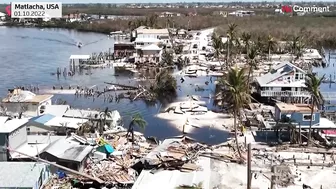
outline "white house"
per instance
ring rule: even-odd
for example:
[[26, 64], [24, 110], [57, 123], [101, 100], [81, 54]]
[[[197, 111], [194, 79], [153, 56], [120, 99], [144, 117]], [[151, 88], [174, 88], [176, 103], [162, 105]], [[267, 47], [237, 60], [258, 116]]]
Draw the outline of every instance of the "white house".
[[253, 11], [238, 10], [233, 12], [232, 12], [227, 15], [232, 16], [243, 17], [246, 16], [251, 16], [255, 15], [255, 12]]
[[263, 97], [275, 98], [280, 100], [289, 97], [301, 103], [302, 103], [310, 98], [310, 94], [304, 89], [305, 85], [305, 78], [306, 72], [300, 68], [288, 62], [284, 62], [274, 66], [273, 66], [269, 73], [262, 76], [256, 78], [258, 86], [258, 93]]
[[139, 57], [138, 55], [136, 62], [138, 61], [143, 62], [143, 61], [148, 62], [158, 63], [161, 60], [162, 48], [161, 48], [155, 44], [151, 44], [151, 45], [146, 46], [142, 48], [141, 49], [142, 53], [142, 57]]
[[8, 112], [30, 112], [34, 114], [33, 116], [38, 114], [38, 108], [42, 105], [49, 105], [52, 103], [51, 100], [53, 96], [54, 95], [37, 95], [29, 91], [27, 91], [19, 89], [13, 89], [8, 93], [7, 97], [2, 100], [2, 105], [6, 107]]
[[134, 41], [135, 45], [135, 49], [138, 50], [150, 45], [154, 44], [157, 45], [162, 42], [160, 41], [162, 40], [155, 38], [139, 38], [139, 37]]
[[181, 16], [181, 13], [167, 12], [163, 12], [158, 16], [161, 17], [176, 17]]
[[169, 43], [169, 33], [168, 29], [138, 29], [136, 30], [137, 34], [137, 38], [150, 38], [159, 39], [163, 41], [161, 42], [168, 43]]

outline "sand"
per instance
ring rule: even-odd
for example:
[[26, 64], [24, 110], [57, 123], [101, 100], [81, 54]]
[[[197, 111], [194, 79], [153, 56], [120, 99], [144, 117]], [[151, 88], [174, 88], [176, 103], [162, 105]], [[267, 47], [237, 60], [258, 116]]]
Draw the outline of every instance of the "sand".
[[[164, 113], [160, 113], [156, 116], [158, 117], [167, 120], [178, 129], [182, 132], [183, 128], [183, 125], [186, 124], [185, 128], [186, 133], [190, 132], [194, 129], [200, 128], [203, 127], [207, 127], [214, 128], [225, 131], [231, 131], [231, 130], [233, 126], [233, 119], [231, 115], [222, 113], [215, 113], [211, 111], [206, 112], [205, 114], [199, 115], [192, 115], [189, 113], [181, 114], [177, 114], [172, 111], [169, 112]], [[179, 104], [184, 102], [186, 103], [190, 103], [190, 101], [181, 101], [183, 102], [179, 102], [171, 103], [168, 107], [174, 106], [178, 106]], [[193, 103], [198, 103], [202, 104], [202, 102], [198, 101], [193, 101]], [[188, 119], [188, 123], [187, 125], [186, 123]]]

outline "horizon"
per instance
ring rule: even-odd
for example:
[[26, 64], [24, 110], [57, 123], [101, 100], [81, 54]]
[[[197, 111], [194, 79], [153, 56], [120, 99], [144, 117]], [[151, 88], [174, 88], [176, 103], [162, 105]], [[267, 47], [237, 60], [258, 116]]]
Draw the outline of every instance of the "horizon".
[[92, 1], [86, 0], [81, 0], [80, 2], [76, 0], [26, 0], [8, 1], [6, 0], [0, 3], [1, 4], [8, 4], [12, 2], [60, 2], [64, 4], [157, 4], [178, 3], [200, 3], [204, 4], [209, 3], [224, 3], [222, 4], [229, 3], [266, 3], [264, 2], [273, 3], [289, 3], [293, 2], [300, 3], [331, 3], [334, 1], [332, 0], [323, 0], [325, 1], [313, 0], [308, 1], [296, 0], [287, 1], [279, 0], [266, 0], [262, 1], [248, 0], [235, 1], [227, 0], [214, 0], [203, 2], [205, 1], [197, 0], [183, 0], [185, 1], [177, 0], [163, 0], [165, 1], [159, 0], [150, 0], [146, 1], [134, 0], [130, 0], [126, 2], [123, 0], [97, 0], [93, 3]]

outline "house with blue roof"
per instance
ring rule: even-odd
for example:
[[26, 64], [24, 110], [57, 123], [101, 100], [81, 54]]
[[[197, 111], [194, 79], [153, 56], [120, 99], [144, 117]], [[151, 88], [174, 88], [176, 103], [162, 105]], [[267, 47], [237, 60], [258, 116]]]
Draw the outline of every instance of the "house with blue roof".
[[75, 132], [83, 125], [89, 121], [88, 119], [72, 118], [57, 116], [56, 116], [49, 114], [45, 114], [31, 118], [27, 124], [27, 133], [30, 134], [43, 134], [52, 133], [60, 135], [65, 135], [68, 131], [71, 132]]

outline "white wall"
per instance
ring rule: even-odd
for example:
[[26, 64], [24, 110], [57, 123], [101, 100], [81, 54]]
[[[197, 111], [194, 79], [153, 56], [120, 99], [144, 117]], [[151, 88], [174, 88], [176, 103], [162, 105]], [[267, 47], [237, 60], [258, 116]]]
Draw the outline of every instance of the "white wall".
[[11, 133], [10, 133], [8, 137], [9, 147], [15, 149], [26, 142], [27, 140], [27, 135], [26, 126], [22, 126], [24, 127], [21, 127], [17, 129]]

